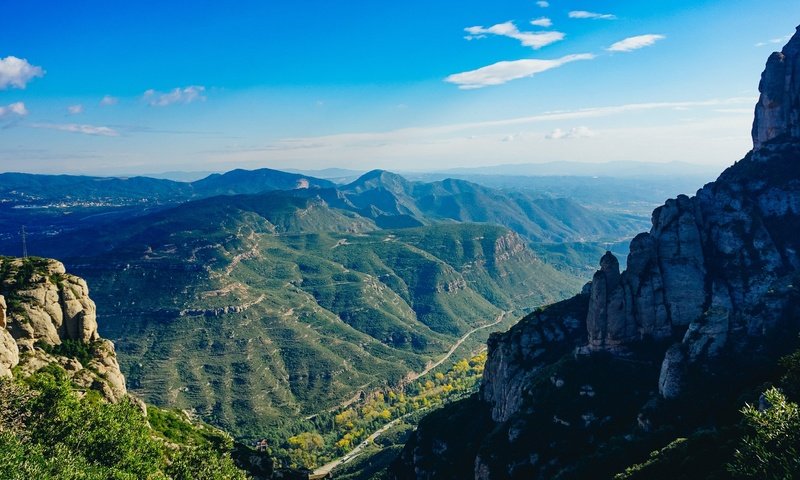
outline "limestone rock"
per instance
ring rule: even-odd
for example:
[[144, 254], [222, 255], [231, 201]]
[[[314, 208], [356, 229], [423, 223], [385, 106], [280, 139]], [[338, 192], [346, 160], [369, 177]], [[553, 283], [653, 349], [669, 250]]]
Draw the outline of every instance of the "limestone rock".
[[5, 299], [1, 294], [0, 296], [0, 328], [5, 329], [7, 325], [7, 316], [6, 318], [7, 305], [5, 301]]
[[[0, 281], [0, 292], [13, 296], [15, 309], [9, 312], [4, 299], [0, 297], [0, 376], [9, 376], [12, 367], [19, 366], [20, 375], [29, 375], [50, 364], [56, 363], [63, 367], [74, 383], [84, 388], [97, 390], [110, 401], [117, 401], [126, 395], [125, 381], [118, 365], [113, 345], [109, 340], [101, 339], [97, 331], [96, 310], [94, 302], [90, 299], [88, 286], [83, 279], [66, 273], [63, 264], [54, 260], [0, 258], [4, 273]], [[93, 357], [83, 366], [78, 360], [58, 354], [58, 346], [67, 340], [84, 344]]]
[[664, 398], [671, 399], [676, 397], [680, 394], [684, 379], [685, 359], [681, 344], [677, 343], [672, 346], [667, 350], [661, 369], [659, 380], [659, 392]]
[[11, 377], [11, 369], [15, 367], [19, 362], [19, 350], [17, 345], [13, 338], [6, 328], [7, 324], [7, 318], [6, 314], [7, 306], [4, 296], [0, 295], [0, 377]]
[[493, 335], [488, 342], [489, 355], [485, 366], [480, 395], [492, 406], [491, 415], [493, 420], [501, 422], [506, 420], [516, 413], [524, 400], [525, 390], [538, 373], [540, 367], [553, 360], [553, 353], [565, 348], [570, 350], [580, 345], [584, 338], [586, 327], [583, 314], [588, 300], [587, 295], [579, 295], [562, 303], [562, 308], [535, 312], [519, 322], [516, 326], [503, 335]]
[[781, 52], [775, 52], [769, 57], [759, 85], [760, 97], [756, 107], [752, 133], [754, 150], [758, 150], [766, 142], [780, 136], [784, 135], [795, 138], [800, 138], [800, 82], [796, 79], [800, 78], [800, 35], [796, 34], [784, 48]]

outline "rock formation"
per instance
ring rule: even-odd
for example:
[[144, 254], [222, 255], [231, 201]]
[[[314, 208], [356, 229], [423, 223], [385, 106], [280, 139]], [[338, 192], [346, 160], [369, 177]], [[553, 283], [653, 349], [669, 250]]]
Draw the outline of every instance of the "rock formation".
[[0, 377], [11, 377], [11, 369], [19, 363], [19, 350], [17, 345], [13, 338], [6, 328], [7, 324], [7, 313], [6, 315], [7, 306], [4, 297], [0, 294]]
[[[525, 478], [552, 478], [579, 461], [564, 451], [582, 448], [594, 452], [610, 439], [645, 435], [656, 426], [675, 429], [667, 404], [681, 401], [690, 392], [706, 392], [711, 382], [726, 388], [751, 367], [758, 371], [757, 360], [773, 365], [782, 352], [779, 346], [796, 339], [800, 325], [800, 85], [800, 29], [781, 52], [771, 55], [762, 76], [752, 132], [754, 150], [691, 197], [681, 195], [653, 211], [651, 230], [632, 239], [625, 272], [620, 272], [618, 260], [610, 252], [601, 257], [600, 268], [581, 294], [525, 318], [505, 334], [492, 336], [478, 405], [459, 404], [439, 417], [476, 418], [469, 452], [444, 433], [433, 433], [444, 425], [423, 421], [392, 470], [396, 478], [464, 478], [453, 475], [459, 461], [465, 462], [476, 479]], [[471, 458], [465, 461], [448, 456], [448, 449]], [[563, 478], [585, 478], [591, 473], [573, 473]], [[603, 404], [602, 397], [617, 397], [617, 402]], [[612, 375], [603, 383], [589, 384], [605, 375]], [[561, 378], [565, 367], [571, 378]]]
[[[0, 349], [0, 376], [11, 376], [12, 368], [24, 375], [29, 375], [50, 364], [57, 364], [64, 368], [75, 384], [83, 388], [97, 390], [110, 401], [116, 401], [126, 395], [125, 380], [119, 369], [113, 343], [98, 336], [95, 305], [89, 297], [87, 284], [83, 279], [66, 273], [64, 266], [60, 262], [36, 258], [20, 259], [1, 257], [0, 262]], [[71, 342], [88, 352], [90, 358], [75, 358], [74, 353], [61, 348], [64, 342]]]
[[800, 39], [796, 34], [781, 52], [775, 52], [769, 58], [759, 86], [761, 94], [755, 110], [755, 119], [752, 131], [754, 149], [758, 151], [765, 142], [783, 135], [796, 139], [800, 137], [800, 87], [798, 87], [800, 75]]

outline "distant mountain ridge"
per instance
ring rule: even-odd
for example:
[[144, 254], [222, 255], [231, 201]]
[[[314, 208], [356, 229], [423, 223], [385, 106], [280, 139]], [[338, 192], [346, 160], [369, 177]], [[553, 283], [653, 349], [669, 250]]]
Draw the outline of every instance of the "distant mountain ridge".
[[0, 174], [0, 218], [3, 224], [0, 228], [0, 246], [18, 241], [20, 227], [25, 224], [32, 241], [48, 240], [59, 233], [95, 226], [109, 225], [182, 203], [213, 197], [278, 192], [273, 195], [321, 200], [332, 208], [357, 214], [376, 223], [379, 228], [410, 228], [443, 221], [492, 223], [507, 226], [533, 242], [576, 241], [618, 241], [642, 227], [643, 218], [619, 212], [600, 217], [568, 198], [550, 198], [526, 192], [502, 191], [463, 180], [450, 179], [434, 182], [412, 182], [397, 174], [381, 170], [368, 172], [349, 184], [337, 185], [329, 181], [268, 169], [253, 170], [237, 170], [213, 175], [191, 183], [136, 177], [131, 178], [29, 175], [12, 173]]
[[334, 186], [332, 182], [302, 175], [264, 168], [256, 170], [234, 170], [221, 174], [212, 174], [202, 179], [191, 182], [184, 182], [139, 176], [129, 177], [104, 177], [69, 175], [47, 175], [16, 173], [0, 173], [0, 197], [4, 197], [7, 201], [16, 201], [22, 203], [57, 201], [101, 201], [131, 203], [170, 203], [211, 196], [228, 194], [259, 193], [274, 190], [288, 190], [300, 188], [330, 188]]

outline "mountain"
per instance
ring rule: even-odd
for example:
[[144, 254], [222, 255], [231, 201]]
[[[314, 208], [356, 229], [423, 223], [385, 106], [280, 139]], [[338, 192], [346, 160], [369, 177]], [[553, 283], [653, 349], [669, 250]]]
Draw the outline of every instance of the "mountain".
[[168, 180], [143, 177], [102, 177], [67, 175], [40, 175], [20, 173], [0, 173], [0, 194], [6, 203], [26, 205], [45, 205], [52, 202], [86, 202], [105, 203], [109, 205], [134, 204], [145, 202], [150, 203], [162, 203], [175, 202], [192, 195], [192, 188], [190, 184]]
[[356, 181], [338, 188], [334, 195], [324, 196], [330, 192], [324, 191], [320, 194], [330, 205], [351, 210], [375, 221], [379, 226], [391, 228], [421, 225], [444, 221], [489, 223], [506, 226], [533, 242], [595, 241], [618, 240], [635, 231], [643, 221], [635, 215], [611, 214], [603, 218], [569, 198], [554, 198], [516, 191], [505, 192], [463, 180], [451, 179], [427, 183], [410, 181], [399, 175], [381, 170], [366, 173]]
[[[127, 393], [124, 379], [118, 365], [113, 343], [98, 335], [95, 305], [88, 295], [87, 282], [68, 273], [60, 262], [41, 258], [22, 258], [0, 257], [0, 418], [0, 477], [11, 479], [33, 478], [62, 479], [83, 478], [93, 480], [113, 478], [194, 478], [217, 479], [272, 478], [272, 463], [267, 456], [242, 445], [235, 445], [229, 435], [178, 412], [149, 406]], [[252, 477], [234, 463], [233, 458], [249, 472]]]
[[138, 176], [134, 177], [102, 177], [67, 175], [42, 175], [19, 173], [0, 173], [0, 196], [8, 203], [40, 207], [52, 202], [70, 203], [75, 204], [93, 202], [110, 206], [173, 203], [210, 196], [265, 192], [273, 190], [290, 190], [300, 188], [329, 188], [334, 186], [333, 182], [267, 168], [255, 170], [234, 170], [221, 174], [215, 173], [194, 182], [184, 182]]
[[96, 228], [128, 222], [138, 217], [189, 201], [213, 196], [263, 192], [279, 190], [331, 188], [334, 184], [328, 181], [269, 169], [250, 170], [236, 170], [222, 174], [214, 174], [196, 182], [189, 183], [143, 177], [99, 177], [64, 175], [39, 175], [16, 173], [0, 173], [0, 250], [10, 254], [22, 254], [20, 231], [24, 225], [28, 239], [47, 243], [59, 235], [68, 235], [75, 230]]
[[255, 170], [247, 170], [237, 169], [221, 174], [212, 174], [205, 178], [191, 183], [195, 196], [208, 197], [207, 196], [258, 193], [273, 190], [280, 190], [330, 188], [334, 186], [333, 182], [297, 174], [263, 168]]
[[[600, 259], [600, 269], [579, 295], [529, 314], [506, 333], [491, 336], [488, 355], [480, 394], [425, 418], [392, 468], [392, 478], [612, 478], [698, 478], [796, 478], [796, 464], [769, 464], [772, 456], [792, 458], [800, 426], [789, 427], [778, 408], [798, 408], [772, 389], [759, 397], [769, 383], [783, 385], [787, 393], [798, 392], [796, 372], [780, 378], [778, 359], [798, 347], [800, 310], [800, 159], [800, 28], [783, 50], [770, 56], [760, 84], [753, 128], [754, 149], [692, 197], [679, 196], [653, 211], [651, 231], [636, 236], [630, 246], [626, 270], [621, 273], [617, 258], [609, 252]], [[745, 402], [759, 406], [743, 410], [756, 428], [741, 427], [739, 411]], [[797, 353], [780, 362], [791, 369]]]
[[128, 178], [35, 175], [10, 173], [0, 175], [0, 252], [21, 253], [21, 228], [25, 226], [29, 240], [47, 243], [61, 235], [67, 235], [76, 230], [109, 227], [186, 202], [222, 195], [226, 196], [280, 191], [289, 196], [321, 200], [333, 208], [354, 213], [371, 220], [380, 228], [410, 228], [443, 221], [494, 223], [507, 226], [532, 242], [593, 241], [615, 241], [632, 236], [644, 223], [642, 216], [616, 212], [598, 217], [589, 209], [567, 198], [555, 198], [535, 192], [505, 192], [464, 181], [451, 179], [431, 183], [411, 182], [399, 175], [383, 171], [368, 172], [352, 182], [338, 187], [326, 180], [267, 169], [249, 171], [239, 170], [213, 175], [192, 183], [186, 183], [140, 177]]
[[680, 175], [676, 172], [673, 176], [626, 177], [610, 177], [583, 175], [561, 176], [517, 176], [482, 174], [416, 174], [405, 178], [428, 183], [453, 178], [467, 181], [504, 192], [520, 192], [537, 197], [568, 198], [592, 210], [599, 210], [609, 213], [629, 213], [648, 218], [653, 209], [663, 203], [663, 199], [683, 194], [693, 194], [702, 186], [715, 178], [717, 174]]
[[[30, 243], [32, 250], [58, 256], [94, 285], [94, 296], [103, 313], [103, 333], [117, 342], [122, 365], [132, 391], [155, 404], [190, 410], [241, 437], [256, 438], [294, 418], [307, 416], [332, 407], [357, 394], [397, 383], [446, 353], [457, 340], [475, 328], [493, 323], [504, 311], [524, 309], [562, 298], [579, 286], [574, 278], [544, 264], [515, 232], [496, 225], [452, 223], [388, 230], [353, 212], [332, 207], [315, 195], [305, 197], [296, 191], [206, 198], [149, 214], [127, 222], [72, 232], [66, 236]], [[477, 345], [488, 336], [489, 329], [476, 332], [468, 345]]]
[[330, 180], [338, 184], [343, 184], [352, 182], [365, 173], [363, 170], [355, 170], [340, 168], [325, 168], [327, 169], [313, 170], [301, 170], [287, 169], [288, 172], [311, 176], [324, 179]]

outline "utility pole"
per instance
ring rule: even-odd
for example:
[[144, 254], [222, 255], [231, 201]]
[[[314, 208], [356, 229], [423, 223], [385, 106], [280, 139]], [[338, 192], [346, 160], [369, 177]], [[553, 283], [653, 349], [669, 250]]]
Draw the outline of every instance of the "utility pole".
[[22, 244], [22, 252], [23, 258], [27, 258], [28, 256], [26, 239], [26, 235], [25, 226], [23, 225], [21, 230]]

